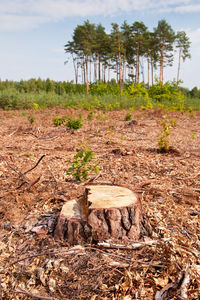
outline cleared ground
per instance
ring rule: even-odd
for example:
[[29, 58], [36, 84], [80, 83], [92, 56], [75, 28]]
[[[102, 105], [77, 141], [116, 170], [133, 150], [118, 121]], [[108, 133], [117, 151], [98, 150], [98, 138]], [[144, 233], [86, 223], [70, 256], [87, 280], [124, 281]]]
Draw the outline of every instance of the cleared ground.
[[[171, 282], [177, 283], [187, 265], [190, 270], [190, 283], [187, 288], [189, 299], [199, 299], [200, 255], [200, 201], [200, 113], [196, 112], [193, 117], [187, 113], [155, 111], [131, 111], [132, 117], [137, 122], [124, 121], [127, 111], [103, 112], [99, 111], [93, 112], [92, 120], [88, 119], [88, 111], [53, 109], [52, 110], [16, 111], [0, 111], [0, 215], [1, 219], [0, 232], [0, 296], [4, 299], [33, 299], [33, 295], [39, 295], [45, 299], [154, 299], [156, 292]], [[53, 224], [64, 202], [79, 197], [83, 192], [85, 184], [72, 181], [65, 173], [77, 151], [86, 146], [91, 149], [99, 162], [100, 174], [94, 182], [112, 183], [127, 186], [141, 194], [144, 210], [152, 227], [152, 238], [160, 242], [156, 247], [146, 246], [134, 251], [97, 249], [88, 245], [71, 254], [66, 254], [67, 243], [55, 243], [50, 232], [44, 232], [38, 235], [32, 231], [46, 217]], [[176, 123], [169, 137], [171, 151], [166, 154], [158, 152], [158, 138], [163, 118], [170, 120], [174, 119]], [[53, 118], [66, 115], [75, 118], [81, 115], [83, 120], [83, 128], [73, 131], [64, 126], [54, 127]], [[176, 299], [181, 292], [179, 285], [170, 290], [171, 296], [158, 299]], [[120, 265], [116, 266], [109, 260], [118, 261]], [[168, 238], [170, 242], [162, 242], [162, 238]], [[30, 117], [34, 117], [34, 123], [30, 123]]]

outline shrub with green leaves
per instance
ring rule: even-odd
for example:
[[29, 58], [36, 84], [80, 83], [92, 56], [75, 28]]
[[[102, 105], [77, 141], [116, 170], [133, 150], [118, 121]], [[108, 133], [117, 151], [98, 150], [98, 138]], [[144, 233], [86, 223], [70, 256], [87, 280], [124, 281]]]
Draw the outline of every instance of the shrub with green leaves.
[[67, 120], [66, 119], [65, 117], [56, 117], [53, 121], [54, 125], [57, 127], [63, 124], [65, 124], [63, 123]]
[[31, 125], [34, 123], [35, 119], [35, 117], [30, 115], [29, 117], [28, 115], [28, 119]]
[[132, 115], [129, 113], [127, 113], [124, 119], [126, 121], [130, 121], [132, 119]]
[[170, 102], [174, 101], [176, 102], [183, 101], [185, 97], [183, 93], [179, 90], [179, 81], [177, 84], [177, 81], [168, 81], [163, 84], [163, 83], [158, 80], [156, 80], [156, 83], [150, 87], [149, 91], [149, 95], [151, 99], [161, 102], [164, 101], [170, 101]]
[[88, 180], [91, 175], [99, 172], [98, 162], [95, 160], [95, 156], [93, 152], [87, 147], [85, 147], [84, 150], [82, 150], [78, 151], [76, 155], [74, 157], [72, 162], [71, 163], [71, 167], [67, 169], [66, 173], [67, 175], [71, 175], [78, 181], [83, 181]]
[[163, 122], [161, 124], [161, 132], [158, 137], [158, 143], [159, 151], [163, 153], [169, 152], [170, 148], [169, 140], [168, 138], [171, 133], [171, 129], [175, 127], [176, 123], [177, 122], [173, 119], [171, 120], [163, 120]]
[[94, 113], [92, 111], [88, 113], [87, 120], [92, 120], [94, 117]]
[[128, 95], [134, 98], [136, 98], [140, 97], [147, 100], [149, 98], [148, 91], [145, 87], [144, 83], [139, 83], [135, 84], [133, 83], [129, 85], [128, 84], [127, 88], [124, 88], [123, 93], [123, 94]]
[[66, 125], [68, 127], [71, 129], [76, 130], [80, 129], [82, 126], [82, 119], [80, 118], [76, 119], [68, 118], [68, 121]]

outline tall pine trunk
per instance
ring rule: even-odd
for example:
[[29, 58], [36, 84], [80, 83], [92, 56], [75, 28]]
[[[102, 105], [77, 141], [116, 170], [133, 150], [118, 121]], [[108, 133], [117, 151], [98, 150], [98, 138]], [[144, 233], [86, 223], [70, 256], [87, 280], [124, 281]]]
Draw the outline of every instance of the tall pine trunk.
[[116, 66], [116, 82], [119, 83], [119, 64], [117, 59]]
[[97, 64], [96, 55], [94, 58], [94, 80], [96, 83], [97, 79]]
[[137, 78], [137, 82], [138, 84], [140, 79], [139, 76], [140, 78], [140, 74], [139, 59], [139, 41], [137, 41], [137, 76], [136, 74]]
[[126, 69], [125, 71], [126, 65], [125, 66], [126, 61], [126, 57], [124, 54], [123, 59], [123, 64], [122, 77], [122, 82], [125, 82], [126, 77], [125, 79], [126, 75], [125, 73]]
[[162, 43], [161, 46], [161, 50], [160, 65], [160, 81], [162, 84], [163, 86], [164, 77], [163, 73], [164, 75], [164, 43]]
[[177, 77], [177, 83], [179, 81], [180, 73], [180, 67], [181, 61], [182, 49], [179, 49], [179, 53], [178, 64]]
[[92, 82], [91, 78], [92, 74], [91, 75], [92, 67], [92, 62], [90, 58], [89, 65], [89, 71], [90, 77], [89, 81], [91, 85], [91, 80]]
[[101, 80], [101, 53], [99, 53], [99, 62], [98, 66], [99, 78], [98, 78], [100, 82]]
[[72, 54], [73, 62], [74, 70], [75, 78], [75, 82], [76, 86], [78, 82], [78, 68], [76, 62], [76, 57], [75, 59], [73, 55]]
[[152, 87], [154, 83], [154, 61], [152, 55], [151, 57], [151, 73], [152, 83]]
[[84, 60], [84, 55], [81, 59], [81, 70], [82, 80], [82, 84], [85, 84], [85, 73]]
[[143, 83], [145, 83], [144, 70], [144, 62], [142, 58], [141, 67], [141, 74], [143, 79]]
[[106, 83], [106, 65], [104, 63], [104, 78], [103, 76], [104, 80], [104, 83]]
[[88, 74], [88, 56], [86, 56], [86, 88], [88, 94], [89, 92], [89, 87]]
[[148, 88], [150, 88], [150, 61], [149, 56], [148, 54], [147, 59], [148, 73]]
[[118, 54], [119, 68], [119, 77], [120, 91], [120, 96], [122, 92], [122, 85], [121, 70], [121, 49], [120, 44], [120, 40], [118, 37]]

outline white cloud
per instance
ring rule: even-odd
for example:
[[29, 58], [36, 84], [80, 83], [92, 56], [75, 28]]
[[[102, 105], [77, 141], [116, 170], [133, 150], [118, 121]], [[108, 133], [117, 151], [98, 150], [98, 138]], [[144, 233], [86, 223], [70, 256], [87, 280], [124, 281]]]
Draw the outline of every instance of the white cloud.
[[178, 12], [183, 13], [187, 13], [200, 12], [200, 4], [190, 4], [192, 5], [187, 5], [178, 7], [175, 9], [177, 13]]
[[194, 0], [116, 0], [73, 0], [75, 1], [67, 0], [1, 0], [0, 5], [0, 20], [1, 24], [0, 31], [9, 31], [24, 30], [36, 27], [42, 23], [55, 22], [66, 18], [75, 16], [86, 17], [102, 15], [107, 16], [125, 12], [138, 11], [165, 11], [190, 12], [200, 10], [200, 5]]
[[190, 40], [192, 43], [192, 45], [197, 45], [199, 44], [200, 46], [200, 28], [198, 28], [194, 30], [187, 29], [189, 30], [186, 30], [188, 37], [189, 35]]
[[1, 25], [0, 30], [1, 32], [8, 31], [16, 31], [27, 30], [36, 27], [41, 24], [44, 23], [48, 22], [50, 19], [46, 17], [38, 16], [34, 16], [16, 15], [0, 15], [0, 23]]

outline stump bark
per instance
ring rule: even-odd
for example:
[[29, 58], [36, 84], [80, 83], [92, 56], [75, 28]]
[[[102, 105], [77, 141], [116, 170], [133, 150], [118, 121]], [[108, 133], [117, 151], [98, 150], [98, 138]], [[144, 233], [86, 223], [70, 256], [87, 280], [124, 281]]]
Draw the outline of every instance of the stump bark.
[[59, 216], [57, 224], [54, 233], [55, 240], [66, 240], [71, 244], [75, 244], [88, 241], [97, 242], [110, 239], [125, 240], [137, 240], [141, 237], [143, 218], [141, 203], [139, 196], [129, 189], [121, 186], [103, 185], [90, 185], [86, 187], [83, 197], [78, 200], [71, 200], [64, 205]]

